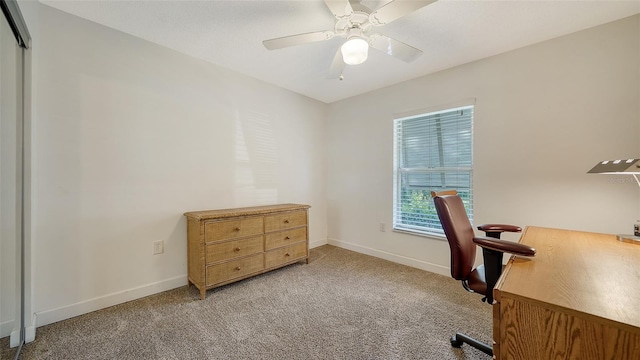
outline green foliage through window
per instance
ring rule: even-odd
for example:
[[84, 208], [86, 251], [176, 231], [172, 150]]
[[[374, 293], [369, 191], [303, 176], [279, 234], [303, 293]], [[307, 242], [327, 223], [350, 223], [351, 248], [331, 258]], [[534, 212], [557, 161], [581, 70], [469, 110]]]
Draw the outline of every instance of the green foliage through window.
[[457, 108], [394, 120], [394, 165], [395, 169], [394, 192], [394, 229], [424, 233], [442, 234], [443, 232], [431, 196], [430, 191], [457, 190], [464, 203], [471, 222], [473, 215], [472, 180], [472, 128], [473, 106]]

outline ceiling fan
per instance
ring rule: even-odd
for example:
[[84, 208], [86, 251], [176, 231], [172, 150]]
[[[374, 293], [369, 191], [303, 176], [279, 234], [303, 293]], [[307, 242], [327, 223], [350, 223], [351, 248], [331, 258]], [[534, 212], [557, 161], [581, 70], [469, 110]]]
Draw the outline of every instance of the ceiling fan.
[[336, 19], [334, 30], [328, 30], [281, 37], [263, 41], [263, 45], [269, 50], [273, 50], [308, 43], [328, 40], [338, 36], [346, 39], [335, 55], [329, 71], [328, 78], [338, 78], [343, 79], [342, 74], [345, 64], [352, 65], [362, 64], [367, 58], [369, 46], [406, 62], [411, 62], [421, 55], [422, 51], [404, 43], [386, 36], [379, 33], [369, 33], [373, 27], [385, 25], [436, 1], [437, 0], [393, 0], [374, 11], [361, 4], [359, 0], [323, 0]]

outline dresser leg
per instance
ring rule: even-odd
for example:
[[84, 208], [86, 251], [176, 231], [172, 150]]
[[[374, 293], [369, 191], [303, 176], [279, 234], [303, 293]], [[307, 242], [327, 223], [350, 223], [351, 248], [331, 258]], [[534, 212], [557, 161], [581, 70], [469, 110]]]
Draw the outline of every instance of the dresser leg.
[[206, 289], [200, 289], [200, 294], [201, 300], [205, 300], [206, 298]]

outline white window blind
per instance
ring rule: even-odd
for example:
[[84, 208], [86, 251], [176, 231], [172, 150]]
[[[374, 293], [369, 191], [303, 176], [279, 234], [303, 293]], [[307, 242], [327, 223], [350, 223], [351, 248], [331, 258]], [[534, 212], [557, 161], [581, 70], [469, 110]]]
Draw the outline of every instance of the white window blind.
[[473, 106], [461, 107], [396, 119], [394, 121], [394, 212], [393, 227], [397, 230], [440, 235], [443, 231], [430, 194], [430, 191], [457, 190], [465, 205], [470, 221], [473, 221], [472, 174], [473, 167], [472, 142]]

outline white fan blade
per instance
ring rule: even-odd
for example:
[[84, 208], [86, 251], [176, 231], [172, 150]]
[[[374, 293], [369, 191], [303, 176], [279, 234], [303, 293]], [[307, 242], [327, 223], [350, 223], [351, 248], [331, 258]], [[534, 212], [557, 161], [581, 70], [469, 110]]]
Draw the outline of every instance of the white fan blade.
[[382, 26], [419, 9], [436, 1], [437, 0], [395, 0], [388, 3], [370, 14], [369, 18], [371, 23], [376, 26]]
[[333, 14], [337, 18], [339, 18], [350, 15], [354, 12], [348, 0], [323, 0], [329, 9]]
[[335, 55], [328, 74], [327, 77], [329, 79], [334, 79], [339, 78], [342, 74], [345, 67], [345, 65], [340, 48], [338, 48], [338, 50]]
[[328, 40], [334, 37], [335, 33], [332, 31], [321, 31], [317, 32], [307, 33], [289, 36], [267, 40], [263, 40], [263, 45], [269, 50], [279, 49], [292, 46], [308, 43], [321, 41]]
[[370, 43], [371, 47], [402, 60], [406, 62], [411, 62], [421, 55], [422, 51], [404, 43], [380, 34], [374, 34], [370, 36]]

